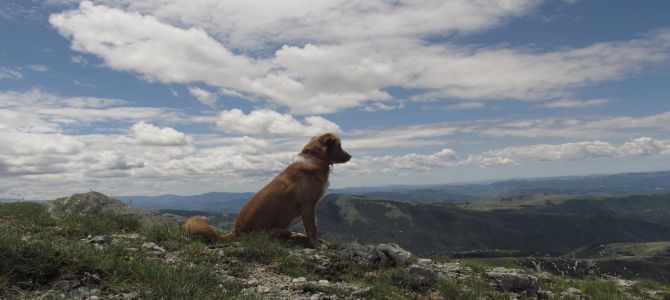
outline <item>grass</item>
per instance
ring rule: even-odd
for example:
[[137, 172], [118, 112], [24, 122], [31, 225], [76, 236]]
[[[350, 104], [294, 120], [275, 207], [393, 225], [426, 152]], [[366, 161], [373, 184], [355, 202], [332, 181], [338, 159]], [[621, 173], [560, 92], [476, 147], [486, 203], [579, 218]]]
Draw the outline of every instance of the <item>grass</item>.
[[[107, 245], [101, 250], [97, 250], [90, 245], [79, 242], [78, 239], [89, 234], [105, 234], [129, 232], [139, 229], [139, 223], [134, 219], [126, 216], [101, 215], [94, 217], [77, 216], [60, 219], [52, 219], [41, 205], [32, 203], [13, 203], [0, 206], [0, 286], [0, 293], [7, 292], [17, 287], [24, 291], [37, 291], [47, 289], [59, 280], [80, 279], [96, 273], [102, 279], [101, 289], [115, 292], [139, 291], [141, 299], [166, 299], [170, 298], [197, 299], [229, 298], [239, 293], [242, 288], [240, 283], [220, 279], [211, 264], [190, 262], [176, 263], [169, 263], [149, 257], [140, 251], [130, 251], [120, 246]], [[176, 245], [183, 240], [182, 235], [173, 227], [146, 227], [143, 232], [169, 245], [171, 241]], [[197, 252], [198, 244], [190, 243], [188, 249], [192, 254]]]
[[438, 286], [439, 293], [443, 299], [456, 300], [496, 299], [509, 299], [511, 298], [509, 294], [496, 290], [485, 281], [479, 278], [470, 278], [472, 279], [462, 280], [444, 279], [439, 281], [437, 286]]
[[167, 250], [175, 250], [180, 249], [189, 242], [190, 239], [201, 241], [205, 241], [197, 236], [189, 234], [181, 227], [174, 224], [162, 223], [154, 223], [141, 227], [140, 233], [149, 241], [159, 244]]

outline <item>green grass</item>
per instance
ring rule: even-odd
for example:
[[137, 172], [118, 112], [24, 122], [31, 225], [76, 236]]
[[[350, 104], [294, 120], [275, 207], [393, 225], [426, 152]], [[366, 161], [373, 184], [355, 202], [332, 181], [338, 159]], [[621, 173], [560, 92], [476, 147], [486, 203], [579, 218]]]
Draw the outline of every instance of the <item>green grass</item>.
[[510, 295], [507, 293], [499, 291], [494, 288], [481, 278], [472, 278], [470, 279], [457, 281], [452, 279], [444, 280], [439, 280], [437, 287], [440, 295], [443, 299], [454, 300], [498, 299], [509, 299]]
[[232, 256], [246, 262], [253, 263], [269, 264], [276, 259], [287, 256], [289, 254], [288, 245], [285, 241], [272, 237], [269, 233], [261, 232], [245, 234], [241, 237], [231, 240], [233, 247], [227, 247], [225, 250], [226, 255]]
[[167, 250], [176, 250], [181, 248], [189, 242], [190, 239], [195, 240], [204, 241], [199, 237], [191, 234], [185, 231], [182, 227], [175, 224], [161, 223], [155, 223], [146, 225], [141, 228], [140, 233], [149, 241], [159, 244]]
[[[88, 216], [75, 216], [59, 219], [51, 218], [42, 205], [31, 203], [14, 203], [0, 205], [0, 294], [14, 285], [27, 292], [49, 289], [52, 284], [60, 280], [85, 278], [91, 274], [97, 274], [102, 280], [99, 287], [106, 291], [123, 292], [138, 291], [141, 299], [215, 299], [229, 298], [239, 293], [243, 286], [238, 282], [221, 280], [211, 265], [202, 261], [193, 261], [177, 263], [169, 263], [148, 257], [141, 251], [130, 251], [121, 246], [105, 245], [102, 251], [79, 241], [80, 237], [90, 234], [105, 234], [129, 232], [139, 230], [139, 224], [134, 217], [109, 215]], [[144, 227], [143, 232], [160, 243], [171, 245], [179, 245], [184, 242], [183, 233], [175, 226], [158, 226]], [[203, 252], [203, 245], [193, 241], [184, 250], [194, 257]]]
[[321, 265], [321, 263], [311, 259], [306, 259], [302, 256], [290, 255], [282, 256], [277, 259], [273, 265], [273, 267], [276, 272], [294, 277], [305, 277], [311, 280], [319, 280], [324, 279], [333, 282], [359, 282], [366, 272], [372, 271], [371, 269], [362, 265], [353, 263], [348, 259], [342, 256], [334, 254], [330, 252], [318, 252], [315, 254], [325, 257], [329, 262], [325, 265]]
[[27, 202], [22, 202], [18, 203], [0, 203], [0, 224], [4, 224], [13, 226], [29, 232], [41, 231], [42, 228], [56, 225], [56, 221], [50, 217], [43, 205], [37, 203]]
[[[458, 259], [462, 266], [466, 266], [471, 268], [476, 272], [482, 272], [486, 270], [489, 270], [495, 267], [515, 268], [516, 269], [520, 268], [520, 266], [510, 259], [504, 258], [467, 258], [463, 259]], [[438, 259], [438, 261], [442, 261], [445, 259]]]

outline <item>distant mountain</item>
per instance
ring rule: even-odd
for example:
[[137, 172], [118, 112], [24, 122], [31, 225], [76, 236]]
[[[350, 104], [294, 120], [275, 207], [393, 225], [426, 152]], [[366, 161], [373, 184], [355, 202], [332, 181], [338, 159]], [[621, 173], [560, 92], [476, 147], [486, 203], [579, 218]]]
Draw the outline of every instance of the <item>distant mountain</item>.
[[199, 195], [187, 196], [170, 195], [152, 196], [119, 196], [115, 198], [131, 204], [140, 208], [156, 210], [176, 210], [199, 211], [222, 213], [237, 213], [242, 206], [249, 200], [254, 193], [247, 192], [243, 193], [213, 192]]
[[402, 246], [419, 253], [437, 253], [460, 252], [477, 249], [493, 249], [516, 250], [526, 253], [536, 252], [554, 254], [562, 254], [583, 246], [597, 244], [632, 242], [670, 241], [670, 194], [651, 196], [636, 196], [608, 199], [574, 199], [540, 206], [497, 209], [469, 209], [459, 205], [439, 203], [426, 204], [391, 201], [351, 195], [333, 194], [323, 199], [317, 210], [319, 230], [322, 234], [349, 239], [358, 239], [365, 242], [395, 242]]
[[[623, 196], [637, 194], [643, 194], [666, 193], [670, 192], [670, 171], [650, 173], [632, 173], [596, 176], [509, 180], [491, 183], [411, 186], [406, 185], [400, 186], [360, 187], [329, 190], [329, 193], [351, 194], [365, 196], [371, 198], [423, 203], [448, 203], [471, 202], [501, 197], [516, 197], [535, 194], [544, 195], [550, 194], [600, 196]], [[170, 195], [152, 196], [120, 196], [116, 198], [142, 208], [155, 210], [166, 209], [200, 211], [220, 213], [237, 213], [254, 193], [249, 192], [243, 193], [213, 192], [199, 195], [187, 196]]]
[[334, 189], [332, 192], [359, 195], [401, 201], [409, 201], [425, 203], [432, 202], [467, 202], [483, 198], [537, 194], [590, 195], [617, 195], [621, 196], [639, 194], [670, 193], [670, 171], [662, 172], [628, 173], [609, 175], [578, 176], [534, 179], [523, 179], [507, 180], [490, 183], [481, 183], [415, 186], [389, 186]]

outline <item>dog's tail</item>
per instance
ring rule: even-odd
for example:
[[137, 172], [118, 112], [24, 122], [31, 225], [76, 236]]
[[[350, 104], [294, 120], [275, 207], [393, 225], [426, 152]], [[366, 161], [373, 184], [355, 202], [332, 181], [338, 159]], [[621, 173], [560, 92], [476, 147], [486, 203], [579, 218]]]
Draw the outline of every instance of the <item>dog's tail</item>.
[[236, 236], [235, 232], [233, 231], [230, 232], [222, 235], [220, 235], [218, 240], [220, 241], [224, 241]]
[[202, 216], [195, 216], [190, 218], [185, 222], [184, 227], [190, 233], [202, 236], [210, 240], [215, 241], [221, 241], [226, 240], [237, 235], [234, 230], [226, 234], [220, 235], [208, 224], [206, 217]]

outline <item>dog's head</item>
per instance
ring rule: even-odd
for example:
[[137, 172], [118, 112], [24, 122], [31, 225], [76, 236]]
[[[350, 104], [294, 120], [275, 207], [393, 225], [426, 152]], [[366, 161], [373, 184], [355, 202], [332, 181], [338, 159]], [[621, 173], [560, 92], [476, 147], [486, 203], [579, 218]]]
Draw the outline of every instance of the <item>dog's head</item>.
[[332, 133], [327, 133], [322, 135], [313, 137], [311, 139], [303, 149], [301, 154], [316, 158], [329, 164], [344, 163], [351, 159], [351, 155], [342, 149], [340, 138], [336, 135]]

